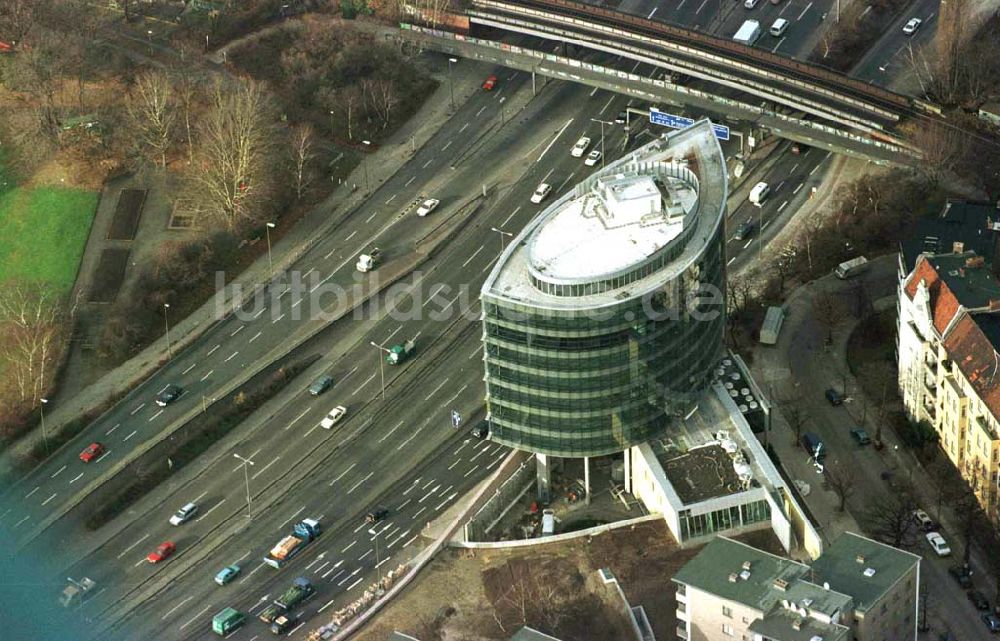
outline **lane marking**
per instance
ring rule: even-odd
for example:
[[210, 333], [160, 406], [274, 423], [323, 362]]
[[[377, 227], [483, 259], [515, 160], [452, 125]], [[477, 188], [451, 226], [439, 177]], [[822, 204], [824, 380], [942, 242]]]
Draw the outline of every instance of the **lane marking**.
[[106, 432], [106, 435], [109, 435], [115, 431], [120, 425], [120, 423], [116, 424]]
[[189, 367], [184, 370], [183, 369], [182, 375], [187, 373], [196, 366], [196, 363], [194, 363], [189, 366]]
[[788, 201], [784, 201], [779, 207], [777, 211], [779, 213], [783, 210], [786, 205], [787, 207]]
[[469, 123], [467, 122], [460, 128], [459, 133], [463, 132], [465, 129], [469, 127]]
[[659, 7], [654, 7], [652, 11], [648, 14], [647, 19], [651, 19], [656, 12], [658, 8]]
[[128, 440], [137, 433], [137, 430], [133, 430], [130, 434], [123, 439], [123, 442]]
[[511, 219], [514, 215], [515, 215], [520, 211], [522, 206], [519, 205], [517, 208], [515, 208], [501, 224], [501, 227], [505, 226]]
[[360, 486], [374, 475], [374, 471], [370, 471], [367, 475], [352, 486], [345, 494], [350, 494]]
[[305, 410], [299, 415], [291, 421], [289, 423], [284, 430], [290, 429], [293, 425], [307, 414], [311, 409], [311, 407]]
[[84, 473], [82, 472], [79, 474], [70, 481], [68, 482], [71, 484], [75, 483], [78, 480], [82, 477]]
[[57, 493], [54, 493], [44, 501], [41, 505], [44, 506], [48, 504], [51, 501], [57, 496]]
[[211, 370], [202, 377], [199, 382], [203, 382], [210, 376], [214, 373], [214, 370], [215, 369]]
[[274, 324], [283, 319], [285, 315], [283, 312], [281, 315], [276, 318], [272, 321], [272, 324]]
[[354, 462], [329, 483], [331, 487], [344, 476], [352, 470], [358, 463]]
[[259, 332], [253, 336], [249, 341], [249, 343], [250, 343], [254, 342], [257, 338], [261, 336], [262, 332]]
[[404, 185], [404, 187], [408, 187], [416, 178], [416, 176], [412, 176]]
[[[574, 119], [570, 118], [553, 138], [550, 142], [542, 152], [538, 158], [536, 162], [541, 162], [541, 161], [549, 150], [572, 123]], [[609, 104], [614, 97], [613, 95], [612, 98], [609, 98]]]
[[165, 410], [161, 408], [161, 409], [154, 414], [154, 415], [149, 418], [147, 422], [151, 422], [162, 414]]
[[215, 505], [203, 514], [196, 519], [196, 522], [200, 521], [205, 518], [209, 516], [212, 512], [226, 502], [226, 498], [223, 498]]
[[215, 351], [221, 347], [221, 344], [218, 344], [212, 348], [206, 355], [207, 356], [211, 356]]
[[182, 630], [192, 623], [197, 619], [207, 612], [213, 606], [209, 605], [204, 608], [185, 623], [178, 629]]
[[391, 203], [398, 195], [399, 194], [394, 194], [384, 203], [387, 205]]
[[229, 335], [232, 337], [234, 336], [238, 333], [244, 329], [245, 329], [245, 325], [242, 325]]
[[453, 141], [454, 140], [450, 140], [442, 147], [442, 151], [445, 151], [452, 145]]
[[50, 478], [54, 478], [67, 468], [66, 464], [57, 471], [50, 476]]
[[478, 249], [462, 264], [462, 267], [466, 267], [483, 249], [485, 245], [480, 245]]
[[813, 2], [810, 1], [808, 4], [799, 15], [797, 19], [797, 20], [801, 20], [803, 17], [813, 5]]
[[135, 414], [145, 407], [146, 403], [145, 402], [140, 405], [134, 409], [133, 408], [132, 412], [129, 414], [134, 416]]
[[793, 190], [793, 195], [797, 194], [800, 189], [802, 188], [803, 184], [801, 183], [799, 183], [797, 187]]
[[226, 358], [224, 362], [227, 362], [233, 358], [237, 355], [238, 355], [238, 351], [236, 351], [227, 358]]
[[280, 456], [276, 456], [275, 458], [268, 463], [250, 478], [254, 480], [262, 474], [272, 465], [280, 459]]
[[150, 537], [148, 533], [138, 539], [131, 545], [122, 551], [117, 557], [119, 559], [123, 558], [127, 554], [133, 549], [143, 542], [146, 538]]

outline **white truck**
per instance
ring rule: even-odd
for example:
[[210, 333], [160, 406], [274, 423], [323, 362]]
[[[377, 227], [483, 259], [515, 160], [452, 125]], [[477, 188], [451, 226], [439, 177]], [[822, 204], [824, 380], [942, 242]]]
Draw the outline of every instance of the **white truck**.
[[380, 256], [379, 248], [373, 248], [367, 253], [360, 255], [356, 264], [357, 271], [364, 273], [369, 272], [377, 266]]
[[743, 44], [747, 46], [752, 46], [758, 39], [762, 33], [762, 29], [759, 21], [750, 19], [745, 21], [736, 33], [733, 38], [735, 42]]
[[869, 265], [867, 260], [863, 255], [842, 263], [835, 268], [835, 275], [841, 279], [847, 279], [859, 274], [867, 270]]

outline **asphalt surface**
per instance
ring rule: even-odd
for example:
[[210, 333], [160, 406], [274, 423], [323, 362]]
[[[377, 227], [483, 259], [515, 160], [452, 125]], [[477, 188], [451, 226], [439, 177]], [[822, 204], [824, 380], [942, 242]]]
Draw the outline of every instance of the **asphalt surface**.
[[[914, 64], [924, 64], [918, 49], [933, 42], [941, 0], [915, 0], [890, 26], [859, 62], [852, 71], [853, 76], [887, 87], [898, 77], [907, 75], [912, 71]], [[910, 36], [903, 33], [903, 26], [912, 18], [918, 18], [923, 21], [917, 32]], [[927, 52], [927, 58], [934, 59], [934, 52]]]

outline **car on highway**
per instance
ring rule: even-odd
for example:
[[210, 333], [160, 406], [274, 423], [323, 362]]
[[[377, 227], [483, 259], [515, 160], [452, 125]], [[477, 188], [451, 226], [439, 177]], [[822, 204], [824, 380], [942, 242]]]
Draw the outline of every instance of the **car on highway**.
[[734, 240], [743, 240], [750, 237], [754, 229], [754, 223], [749, 218], [738, 226], [734, 234]]
[[583, 157], [583, 156], [591, 144], [591, 138], [584, 136], [579, 139], [573, 147], [571, 151], [571, 156], [578, 158]]
[[174, 543], [170, 541], [167, 541], [162, 543], [153, 551], [148, 554], [146, 558], [147, 561], [152, 564], [157, 564], [170, 557], [176, 551], [176, 547]]
[[551, 191], [551, 185], [542, 182], [536, 189], [529, 200], [535, 204], [540, 204], [548, 195]]
[[615, 124], [625, 124], [628, 119], [628, 114], [627, 110], [621, 110], [616, 116], [614, 120]]
[[214, 580], [218, 585], [223, 586], [233, 581], [241, 572], [241, 569], [238, 565], [234, 564], [225, 567], [215, 575]]
[[430, 198], [423, 201], [417, 210], [417, 215], [421, 217], [425, 216], [433, 212], [437, 208], [440, 203], [439, 199]]
[[922, 531], [927, 532], [935, 530], [937, 526], [933, 519], [922, 509], [918, 508], [912, 512], [911, 517], [913, 521]]
[[595, 166], [600, 160], [602, 156], [602, 152], [596, 149], [591, 151], [587, 156], [584, 162], [585, 166]]
[[825, 390], [825, 396], [832, 406], [838, 406], [842, 404], [844, 399], [842, 395], [833, 388], [829, 388]]
[[495, 88], [497, 81], [496, 75], [490, 74], [482, 84], [482, 89], [486, 91], [491, 91]]
[[99, 458], [105, 451], [105, 447], [99, 442], [93, 442], [85, 448], [79, 455], [79, 459], [85, 463], [89, 463]]
[[169, 520], [171, 525], [178, 526], [186, 522], [195, 516], [199, 509], [197, 503], [189, 502], [179, 509]]
[[864, 446], [870, 444], [871, 441], [867, 431], [860, 427], [856, 427], [850, 430], [851, 436], [859, 446]]
[[474, 427], [471, 432], [473, 436], [479, 439], [484, 439], [488, 437], [489, 433], [489, 422], [484, 420]]
[[161, 407], [165, 407], [176, 400], [182, 395], [183, 391], [178, 385], [173, 384], [169, 384], [156, 396], [156, 404]]
[[328, 375], [322, 375], [315, 380], [308, 388], [310, 395], [317, 396], [328, 390], [332, 386], [334, 381], [332, 377]]
[[275, 635], [281, 635], [289, 632], [295, 627], [298, 622], [298, 617], [293, 613], [287, 612], [275, 618], [271, 625], [270, 631]]
[[967, 593], [967, 597], [972, 604], [977, 610], [984, 611], [990, 610], [990, 603], [984, 594], [977, 590], [971, 590]]
[[971, 577], [972, 573], [968, 566], [962, 565], [951, 566], [948, 570], [949, 574], [953, 577], [962, 589], [968, 589], [971, 587], [972, 583]]
[[748, 199], [751, 204], [762, 207], [770, 192], [770, 188], [768, 183], [762, 181], [755, 184], [755, 186], [750, 191]]
[[378, 507], [369, 512], [366, 516], [366, 523], [376, 523], [384, 519], [388, 514], [388, 509], [382, 507]]
[[918, 18], [911, 18], [904, 26], [902, 30], [904, 34], [909, 36], [914, 34], [919, 29], [922, 24], [922, 20]]
[[345, 406], [337, 406], [332, 409], [324, 419], [322, 419], [320, 425], [325, 429], [330, 429], [343, 418], [347, 411]]
[[947, 556], [951, 554], [951, 550], [948, 544], [942, 535], [935, 531], [926, 533], [926, 539], [934, 551], [937, 556], [942, 557]]
[[996, 633], [1000, 632], [1000, 617], [992, 613], [983, 613], [981, 618], [991, 633]]

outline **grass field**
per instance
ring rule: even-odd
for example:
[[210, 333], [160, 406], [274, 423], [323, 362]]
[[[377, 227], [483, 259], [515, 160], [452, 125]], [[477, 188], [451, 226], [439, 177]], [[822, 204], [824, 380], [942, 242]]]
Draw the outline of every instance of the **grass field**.
[[48, 283], [61, 293], [68, 293], [73, 285], [96, 209], [98, 193], [76, 189], [44, 186], [30, 188], [17, 186], [13, 178], [4, 168], [3, 158], [0, 154], [0, 224], [4, 230], [0, 238], [0, 281], [30, 279]]

